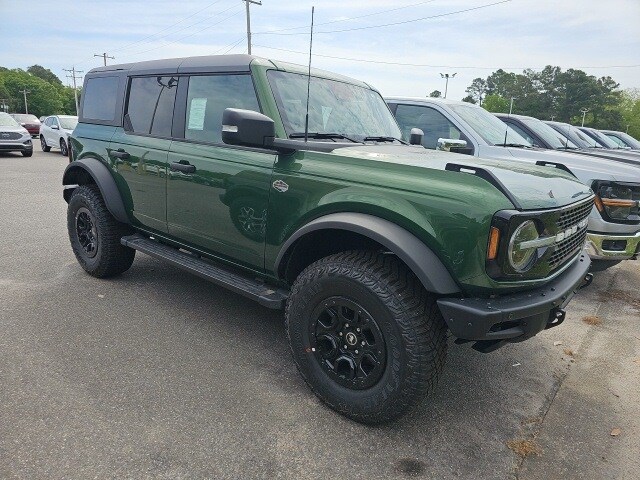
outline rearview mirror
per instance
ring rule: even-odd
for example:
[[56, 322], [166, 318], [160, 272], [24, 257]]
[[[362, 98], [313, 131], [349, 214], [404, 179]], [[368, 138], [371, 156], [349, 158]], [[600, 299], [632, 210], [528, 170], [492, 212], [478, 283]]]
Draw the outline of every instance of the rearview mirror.
[[437, 150], [447, 151], [451, 151], [452, 148], [457, 150], [458, 149], [463, 149], [467, 147], [467, 143], [465, 140], [451, 139], [443, 138], [439, 138], [437, 142]]
[[224, 109], [222, 120], [222, 141], [227, 144], [261, 148], [265, 147], [272, 143], [275, 136], [275, 128], [274, 121], [265, 115], [255, 111], [231, 108]]

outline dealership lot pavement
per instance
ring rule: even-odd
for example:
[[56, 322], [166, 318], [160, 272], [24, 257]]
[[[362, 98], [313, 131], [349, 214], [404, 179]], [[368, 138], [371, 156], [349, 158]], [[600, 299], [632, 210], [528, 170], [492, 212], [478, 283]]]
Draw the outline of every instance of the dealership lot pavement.
[[[525, 343], [511, 345], [486, 356], [463, 346], [450, 345], [448, 361], [438, 389], [413, 417], [375, 429], [354, 423], [326, 409], [304, 385], [289, 355], [282, 315], [139, 253], [130, 271], [115, 279], [99, 280], [86, 275], [77, 264], [68, 244], [60, 178], [67, 161], [58, 152], [42, 153], [38, 145], [32, 158], [0, 153], [0, 478], [352, 478], [508, 478], [531, 479], [572, 478], [637, 478], [640, 459], [640, 262], [628, 262], [601, 274], [573, 300], [565, 323]], [[582, 319], [597, 315], [601, 324], [589, 325]]]

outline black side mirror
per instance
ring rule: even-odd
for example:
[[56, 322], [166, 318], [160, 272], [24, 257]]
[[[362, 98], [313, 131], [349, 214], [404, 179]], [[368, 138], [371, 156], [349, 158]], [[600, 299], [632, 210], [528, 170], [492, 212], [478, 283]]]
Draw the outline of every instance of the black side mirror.
[[275, 129], [274, 120], [256, 111], [228, 108], [224, 110], [222, 118], [222, 141], [227, 144], [261, 148], [272, 144], [275, 136]]
[[424, 136], [424, 131], [418, 128], [412, 128], [410, 132], [410, 138], [409, 143], [412, 145], [422, 145], [422, 141]]

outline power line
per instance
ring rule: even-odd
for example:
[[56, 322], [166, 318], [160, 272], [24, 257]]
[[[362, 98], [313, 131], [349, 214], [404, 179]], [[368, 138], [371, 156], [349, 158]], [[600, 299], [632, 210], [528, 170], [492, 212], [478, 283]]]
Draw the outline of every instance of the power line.
[[115, 57], [114, 56], [110, 56], [105, 52], [106, 53], [99, 54], [95, 54], [92, 56], [97, 57], [102, 57], [104, 61], [104, 65], [106, 68], [107, 64], [107, 58], [111, 59], [115, 59]]
[[[466, 69], [477, 70], [495, 70], [499, 69], [514, 70], [523, 70], [529, 68], [543, 68], [545, 67], [525, 66], [503, 66], [493, 67], [485, 66], [453, 65], [441, 65], [423, 64], [396, 62], [377, 60], [368, 60], [349, 57], [343, 57], [330, 55], [326, 55], [314, 53], [314, 56], [346, 61], [390, 65], [417, 67], [438, 68]], [[640, 65], [611, 65], [609, 66], [577, 66], [571, 68], [584, 69], [597, 69], [620, 68], [633, 68], [640, 67]], [[303, 55], [307, 56], [308, 52], [297, 51], [293, 50], [274, 47], [264, 45], [254, 44], [257, 47]]]
[[[320, 31], [314, 33], [338, 33], [378, 28], [401, 25], [411, 23], [448, 16], [456, 14], [469, 12], [511, 2], [513, 0], [502, 0], [497, 2], [492, 3], [446, 13], [402, 21], [376, 25], [357, 27], [346, 29], [326, 31]], [[306, 32], [279, 33], [277, 32], [256, 32], [255, 35], [306, 35]]]

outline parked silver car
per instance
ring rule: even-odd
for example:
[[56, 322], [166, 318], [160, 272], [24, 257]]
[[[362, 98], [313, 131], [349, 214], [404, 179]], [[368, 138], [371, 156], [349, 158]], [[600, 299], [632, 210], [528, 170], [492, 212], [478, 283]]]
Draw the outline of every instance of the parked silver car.
[[39, 135], [42, 149], [44, 152], [48, 152], [53, 148], [59, 148], [62, 155], [68, 156], [68, 136], [72, 133], [78, 122], [78, 116], [54, 115], [46, 118], [41, 126]]
[[427, 148], [455, 151], [483, 158], [529, 162], [568, 170], [597, 194], [596, 205], [589, 216], [587, 240], [587, 248], [593, 260], [593, 270], [600, 270], [627, 259], [637, 258], [640, 251], [640, 167], [605, 159], [557, 151], [534, 148], [528, 141], [496, 117], [479, 106], [464, 102], [432, 98], [386, 98], [387, 102], [399, 123], [405, 139], [409, 140], [412, 127], [422, 129], [424, 133], [422, 144]]
[[33, 153], [33, 146], [30, 133], [13, 118], [8, 114], [0, 111], [0, 152], [20, 151], [24, 157], [31, 157]]

